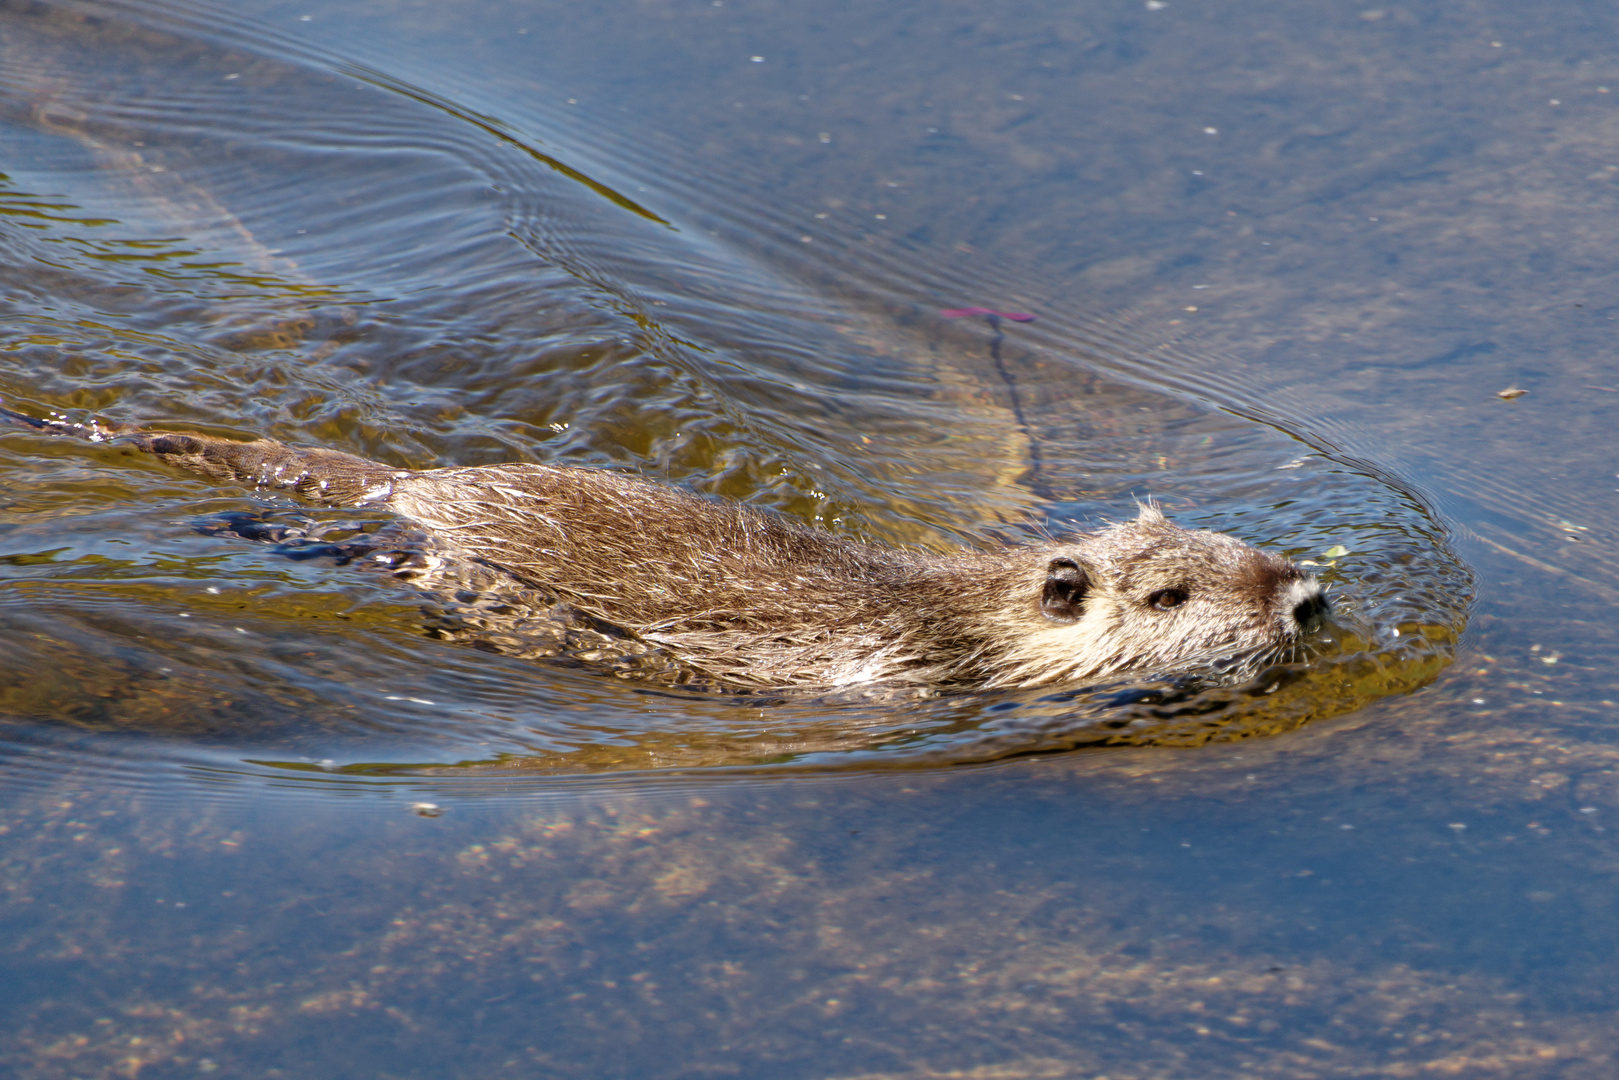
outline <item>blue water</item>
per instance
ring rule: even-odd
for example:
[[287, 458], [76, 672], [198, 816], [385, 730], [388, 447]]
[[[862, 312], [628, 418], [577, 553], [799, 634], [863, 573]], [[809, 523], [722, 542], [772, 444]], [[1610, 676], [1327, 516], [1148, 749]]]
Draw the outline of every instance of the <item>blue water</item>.
[[[705, 2], [597, 8], [478, 3], [447, 9], [70, 5], [0, 8], [0, 241], [6, 252], [0, 391], [9, 403], [328, 445], [412, 466], [529, 459], [626, 468], [884, 542], [948, 549], [1129, 514], [1136, 498], [1319, 563], [1360, 631], [1268, 693], [1195, 695], [1166, 710], [1121, 690], [911, 702], [728, 702], [668, 693], [426, 636], [420, 598], [363, 572], [198, 530], [224, 513], [381, 531], [388, 522], [216, 487], [108, 449], [7, 435], [0, 492], [0, 722], [5, 1064], [18, 1075], [649, 1076], [1610, 1076], [1615, 1052], [1611, 826], [1619, 805], [1607, 547], [1615, 535], [1608, 279], [1614, 178], [1604, 9], [1487, 5], [1318, 11], [1284, 5], [778, 6]], [[1036, 312], [992, 363], [989, 327], [937, 315], [967, 304]]]

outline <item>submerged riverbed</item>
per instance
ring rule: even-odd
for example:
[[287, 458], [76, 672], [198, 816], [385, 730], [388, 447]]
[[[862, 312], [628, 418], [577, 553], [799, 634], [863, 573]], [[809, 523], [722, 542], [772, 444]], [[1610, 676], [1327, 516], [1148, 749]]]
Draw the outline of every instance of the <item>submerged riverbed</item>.
[[[0, 438], [0, 922], [9, 958], [0, 1059], [18, 1075], [1233, 1076], [1608, 1076], [1615, 1056], [1613, 631], [1615, 505], [1612, 244], [1610, 16], [1593, 6], [1530, 20], [1506, 4], [1335, 10], [1213, 4], [798, 6], [705, 0], [591, 8], [482, 1], [465, 5], [0, 4], [0, 394], [10, 406], [327, 446], [410, 467], [530, 460], [618, 468], [774, 509], [843, 534], [946, 551], [1129, 517], [1138, 500], [1316, 564], [1343, 616], [1331, 644], [1238, 687], [1147, 683], [937, 698], [782, 700], [675, 692], [442, 634], [441, 604], [379, 574], [220, 533], [235, 514], [359, 536], [395, 527], [377, 512], [319, 510], [178, 474], [122, 449], [12, 434]], [[945, 316], [964, 306], [1035, 313], [1031, 324]]]

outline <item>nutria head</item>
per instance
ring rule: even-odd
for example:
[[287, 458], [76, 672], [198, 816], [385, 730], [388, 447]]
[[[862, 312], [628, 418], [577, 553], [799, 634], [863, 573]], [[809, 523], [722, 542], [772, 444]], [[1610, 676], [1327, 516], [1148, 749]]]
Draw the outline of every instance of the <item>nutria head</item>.
[[1099, 677], [1127, 671], [1145, 672], [1183, 670], [1214, 662], [1249, 666], [1280, 654], [1321, 623], [1329, 608], [1320, 584], [1286, 559], [1219, 533], [1180, 528], [1150, 504], [1134, 519], [1070, 541], [1041, 546], [1038, 582], [1030, 581], [1018, 636], [1004, 654], [1006, 666], [992, 681], [998, 685], [1032, 684]]

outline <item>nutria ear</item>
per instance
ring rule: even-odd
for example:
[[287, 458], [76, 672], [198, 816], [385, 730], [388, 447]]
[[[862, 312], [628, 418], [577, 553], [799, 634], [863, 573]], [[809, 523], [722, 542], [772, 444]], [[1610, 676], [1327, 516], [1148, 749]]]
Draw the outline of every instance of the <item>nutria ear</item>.
[[1041, 610], [1045, 616], [1055, 622], [1068, 623], [1077, 621], [1083, 613], [1083, 601], [1090, 588], [1089, 577], [1074, 559], [1060, 556], [1050, 562], [1041, 598]]

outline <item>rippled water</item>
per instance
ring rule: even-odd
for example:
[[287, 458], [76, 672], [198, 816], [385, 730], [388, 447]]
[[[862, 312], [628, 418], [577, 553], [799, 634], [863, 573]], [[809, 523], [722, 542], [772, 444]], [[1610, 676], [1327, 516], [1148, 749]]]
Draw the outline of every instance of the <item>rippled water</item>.
[[[0, 3], [0, 395], [10, 407], [332, 447], [410, 468], [528, 460], [623, 469], [894, 546], [988, 546], [1132, 515], [1137, 500], [1317, 565], [1339, 615], [1311, 656], [1233, 687], [1159, 680], [935, 698], [730, 699], [623, 681], [585, 663], [527, 660], [435, 634], [437, 598], [358, 566], [220, 532], [234, 514], [350, 535], [398, 528], [376, 510], [325, 510], [180, 474], [121, 447], [0, 435], [0, 852], [15, 989], [0, 994], [8, 1064], [28, 1075], [462, 1074], [996, 1076], [1599, 1075], [1613, 1060], [1607, 813], [1619, 811], [1611, 744], [1612, 470], [1606, 262], [1605, 58], [1581, 45], [1606, 16], [1569, 9], [1550, 30], [1488, 6], [1303, 14], [1193, 5], [793, 9], [708, 1], [578, 9], [531, 3], [331, 8]], [[943, 317], [964, 305], [1035, 312], [1028, 325]]]
[[[806, 258], [765, 229], [743, 253], [692, 223], [707, 198], [689, 175], [659, 192], [587, 161], [568, 165], [537, 136], [376, 72], [322, 57], [267, 59], [119, 21], [94, 27], [47, 12], [19, 18], [6, 54], [10, 122], [29, 166], [10, 175], [9, 349], [0, 392], [19, 405], [322, 445], [416, 467], [523, 459], [617, 466], [768, 506], [847, 533], [938, 548], [1079, 526], [1156, 496], [1179, 516], [1303, 558], [1339, 546], [1354, 553], [1326, 569], [1344, 626], [1320, 658], [1265, 672], [1249, 686], [1203, 692], [1128, 685], [904, 705], [738, 703], [675, 697], [426, 641], [408, 593], [340, 566], [298, 565], [185, 527], [229, 506], [281, 510], [284, 500], [231, 493], [127, 458], [13, 437], [6, 544], [20, 616], [11, 621], [12, 715], [102, 728], [263, 733], [334, 765], [602, 769], [765, 763], [974, 758], [1103, 742], [1188, 741], [1280, 730], [1422, 684], [1449, 660], [1470, 599], [1470, 583], [1420, 494], [1319, 439], [1231, 411], [1117, 378], [1154, 344], [1057, 308], [1030, 333], [948, 325], [936, 305], [986, 286], [928, 273], [898, 256], [853, 260], [848, 236], [823, 261], [839, 285], [820, 294], [787, 272]], [[48, 649], [75, 674], [29, 679]], [[322, 522], [375, 530], [374, 514], [332, 512]]]

